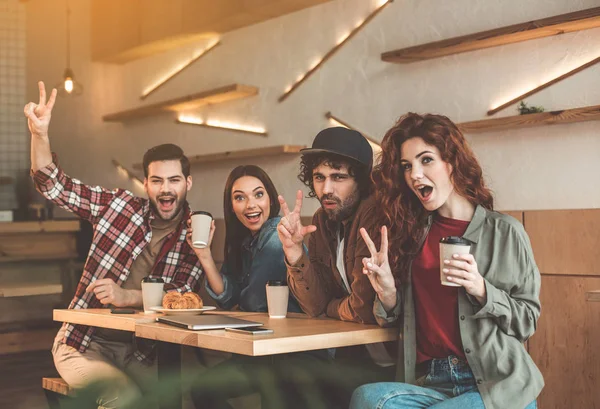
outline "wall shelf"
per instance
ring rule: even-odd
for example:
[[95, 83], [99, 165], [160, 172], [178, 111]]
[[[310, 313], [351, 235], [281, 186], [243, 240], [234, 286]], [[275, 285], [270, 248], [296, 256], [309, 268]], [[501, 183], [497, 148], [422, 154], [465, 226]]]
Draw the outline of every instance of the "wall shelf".
[[600, 6], [575, 12], [517, 24], [471, 34], [383, 53], [381, 57], [382, 61], [397, 63], [409, 63], [488, 48], [551, 36], [577, 31], [600, 27]]
[[[217, 162], [225, 160], [238, 159], [266, 156], [273, 156], [283, 154], [295, 154], [299, 153], [301, 149], [306, 148], [306, 146], [296, 145], [280, 145], [275, 146], [235, 151], [230, 151], [218, 153], [192, 156], [188, 158], [191, 164], [201, 164]], [[135, 164], [133, 169], [142, 169], [142, 164]]]
[[48, 233], [69, 232], [76, 232], [80, 230], [80, 220], [54, 220], [52, 221], [43, 221], [39, 222], [35, 221], [0, 223], [0, 234], [29, 233], [40, 233], [44, 232]]
[[53, 341], [59, 328], [58, 324], [52, 321], [42, 320], [44, 321], [37, 320], [18, 325], [10, 324], [7, 326], [6, 324], [0, 325], [0, 350], [3, 354], [7, 354], [43, 350], [49, 350], [52, 346]]
[[222, 123], [218, 121], [213, 122], [211, 121], [204, 122], [203, 120], [196, 118], [191, 118], [181, 114], [175, 122], [179, 124], [191, 126], [197, 126], [206, 128], [211, 129], [223, 130], [233, 132], [237, 132], [266, 137], [268, 134], [263, 128], [233, 124]]
[[586, 63], [581, 65], [570, 71], [545, 83], [518, 96], [488, 111], [487, 115], [492, 115], [519, 101], [521, 101], [525, 98], [538, 92], [577, 73], [600, 62], [600, 56]]
[[547, 125], [581, 122], [585, 121], [600, 120], [600, 105], [593, 106], [564, 110], [560, 110], [533, 114], [521, 115], [499, 118], [481, 120], [461, 123], [456, 125], [465, 133], [476, 133], [514, 129]]
[[53, 284], [31, 283], [23, 283], [21, 284], [4, 284], [0, 285], [0, 298], [17, 297], [40, 295], [62, 294], [63, 288], [62, 284]]
[[1, 176], [0, 177], [0, 186], [3, 185], [8, 185], [13, 183], [13, 179], [11, 177]]
[[193, 110], [205, 105], [216, 104], [247, 97], [253, 96], [258, 94], [258, 87], [236, 84], [226, 86], [222, 87], [155, 104], [144, 106], [137, 108], [110, 114], [103, 116], [103, 121], [108, 122], [121, 122], [164, 113], [169, 112], [176, 112]]

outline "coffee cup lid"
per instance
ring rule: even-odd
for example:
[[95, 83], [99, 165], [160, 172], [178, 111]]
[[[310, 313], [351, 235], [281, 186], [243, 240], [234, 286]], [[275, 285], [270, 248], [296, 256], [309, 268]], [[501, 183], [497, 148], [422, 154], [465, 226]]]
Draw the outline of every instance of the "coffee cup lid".
[[204, 211], [194, 211], [190, 214], [193, 215], [191, 216], [199, 214], [206, 215], [212, 218], [213, 218], [212, 214], [208, 212]]
[[286, 281], [280, 280], [269, 280], [271, 281], [267, 281], [267, 285], [270, 286], [287, 286], [287, 285]]
[[145, 276], [142, 280], [143, 283], [164, 283], [164, 281], [162, 278], [158, 277]]
[[440, 238], [440, 243], [456, 245], [465, 245], [470, 246], [471, 243], [467, 240], [462, 237], [456, 236], [448, 236], [441, 239]]

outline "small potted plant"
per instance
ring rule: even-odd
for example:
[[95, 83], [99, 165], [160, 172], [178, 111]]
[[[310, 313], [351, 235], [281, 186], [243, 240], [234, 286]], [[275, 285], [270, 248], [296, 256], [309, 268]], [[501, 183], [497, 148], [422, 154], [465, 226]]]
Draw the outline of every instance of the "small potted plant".
[[544, 112], [544, 108], [540, 106], [529, 106], [523, 101], [521, 101], [517, 108], [519, 112], [520, 115], [524, 115], [528, 114], [539, 113]]

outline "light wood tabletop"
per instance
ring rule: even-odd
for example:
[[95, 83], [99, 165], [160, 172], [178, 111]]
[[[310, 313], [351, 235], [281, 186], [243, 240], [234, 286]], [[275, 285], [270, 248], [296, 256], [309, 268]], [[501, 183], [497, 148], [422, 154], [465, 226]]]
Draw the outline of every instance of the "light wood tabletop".
[[53, 321], [66, 322], [73, 324], [77, 324], [134, 332], [136, 327], [136, 323], [141, 322], [154, 322], [157, 314], [145, 314], [141, 311], [138, 311], [134, 314], [112, 314], [109, 308], [102, 309], [55, 309], [53, 312]]
[[139, 312], [132, 314], [113, 314], [107, 309], [84, 309], [80, 310], [54, 310], [54, 320], [58, 321], [135, 332], [138, 337], [160, 341], [252, 356], [260, 356], [329, 348], [368, 344], [396, 340], [398, 335], [398, 328], [382, 328], [376, 325], [367, 325], [324, 318], [310, 318], [303, 314], [291, 313], [285, 319], [270, 319], [266, 313], [259, 313], [234, 311], [212, 311], [205, 314], [228, 315], [263, 323], [265, 328], [273, 329], [274, 333], [266, 335], [248, 335], [228, 332], [224, 330], [215, 330], [193, 331], [156, 322], [157, 314], [146, 314]]
[[600, 302], [600, 290], [595, 290], [597, 291], [590, 291], [586, 293], [586, 299], [587, 301], [596, 302]]
[[[101, 308], [97, 309], [57, 309], [53, 310], [53, 321], [66, 322], [73, 324], [77, 324], [125, 331], [136, 332], [136, 324], [149, 323], [154, 323], [157, 317], [164, 315], [159, 313], [145, 313], [139, 309], [133, 314], [113, 314], [109, 308]], [[238, 316], [236, 315], [257, 314], [238, 311], [210, 311], [210, 314]]]
[[273, 334], [261, 335], [241, 334], [218, 330], [193, 331], [160, 323], [139, 323], [136, 327], [136, 336], [160, 341], [252, 356], [260, 356], [367, 344], [396, 340], [398, 335], [398, 328], [382, 328], [376, 325], [367, 325], [330, 319], [310, 318], [303, 314], [289, 314], [287, 318], [281, 319], [269, 318], [266, 313], [240, 313], [236, 317], [263, 323], [265, 328], [273, 329]]

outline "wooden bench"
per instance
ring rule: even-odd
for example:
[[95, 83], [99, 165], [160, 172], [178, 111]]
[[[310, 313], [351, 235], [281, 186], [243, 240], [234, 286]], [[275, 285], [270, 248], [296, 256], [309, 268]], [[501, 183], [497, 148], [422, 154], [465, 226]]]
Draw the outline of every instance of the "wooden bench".
[[60, 399], [66, 397], [74, 395], [74, 390], [61, 378], [42, 378], [42, 386], [50, 409], [60, 409]]

